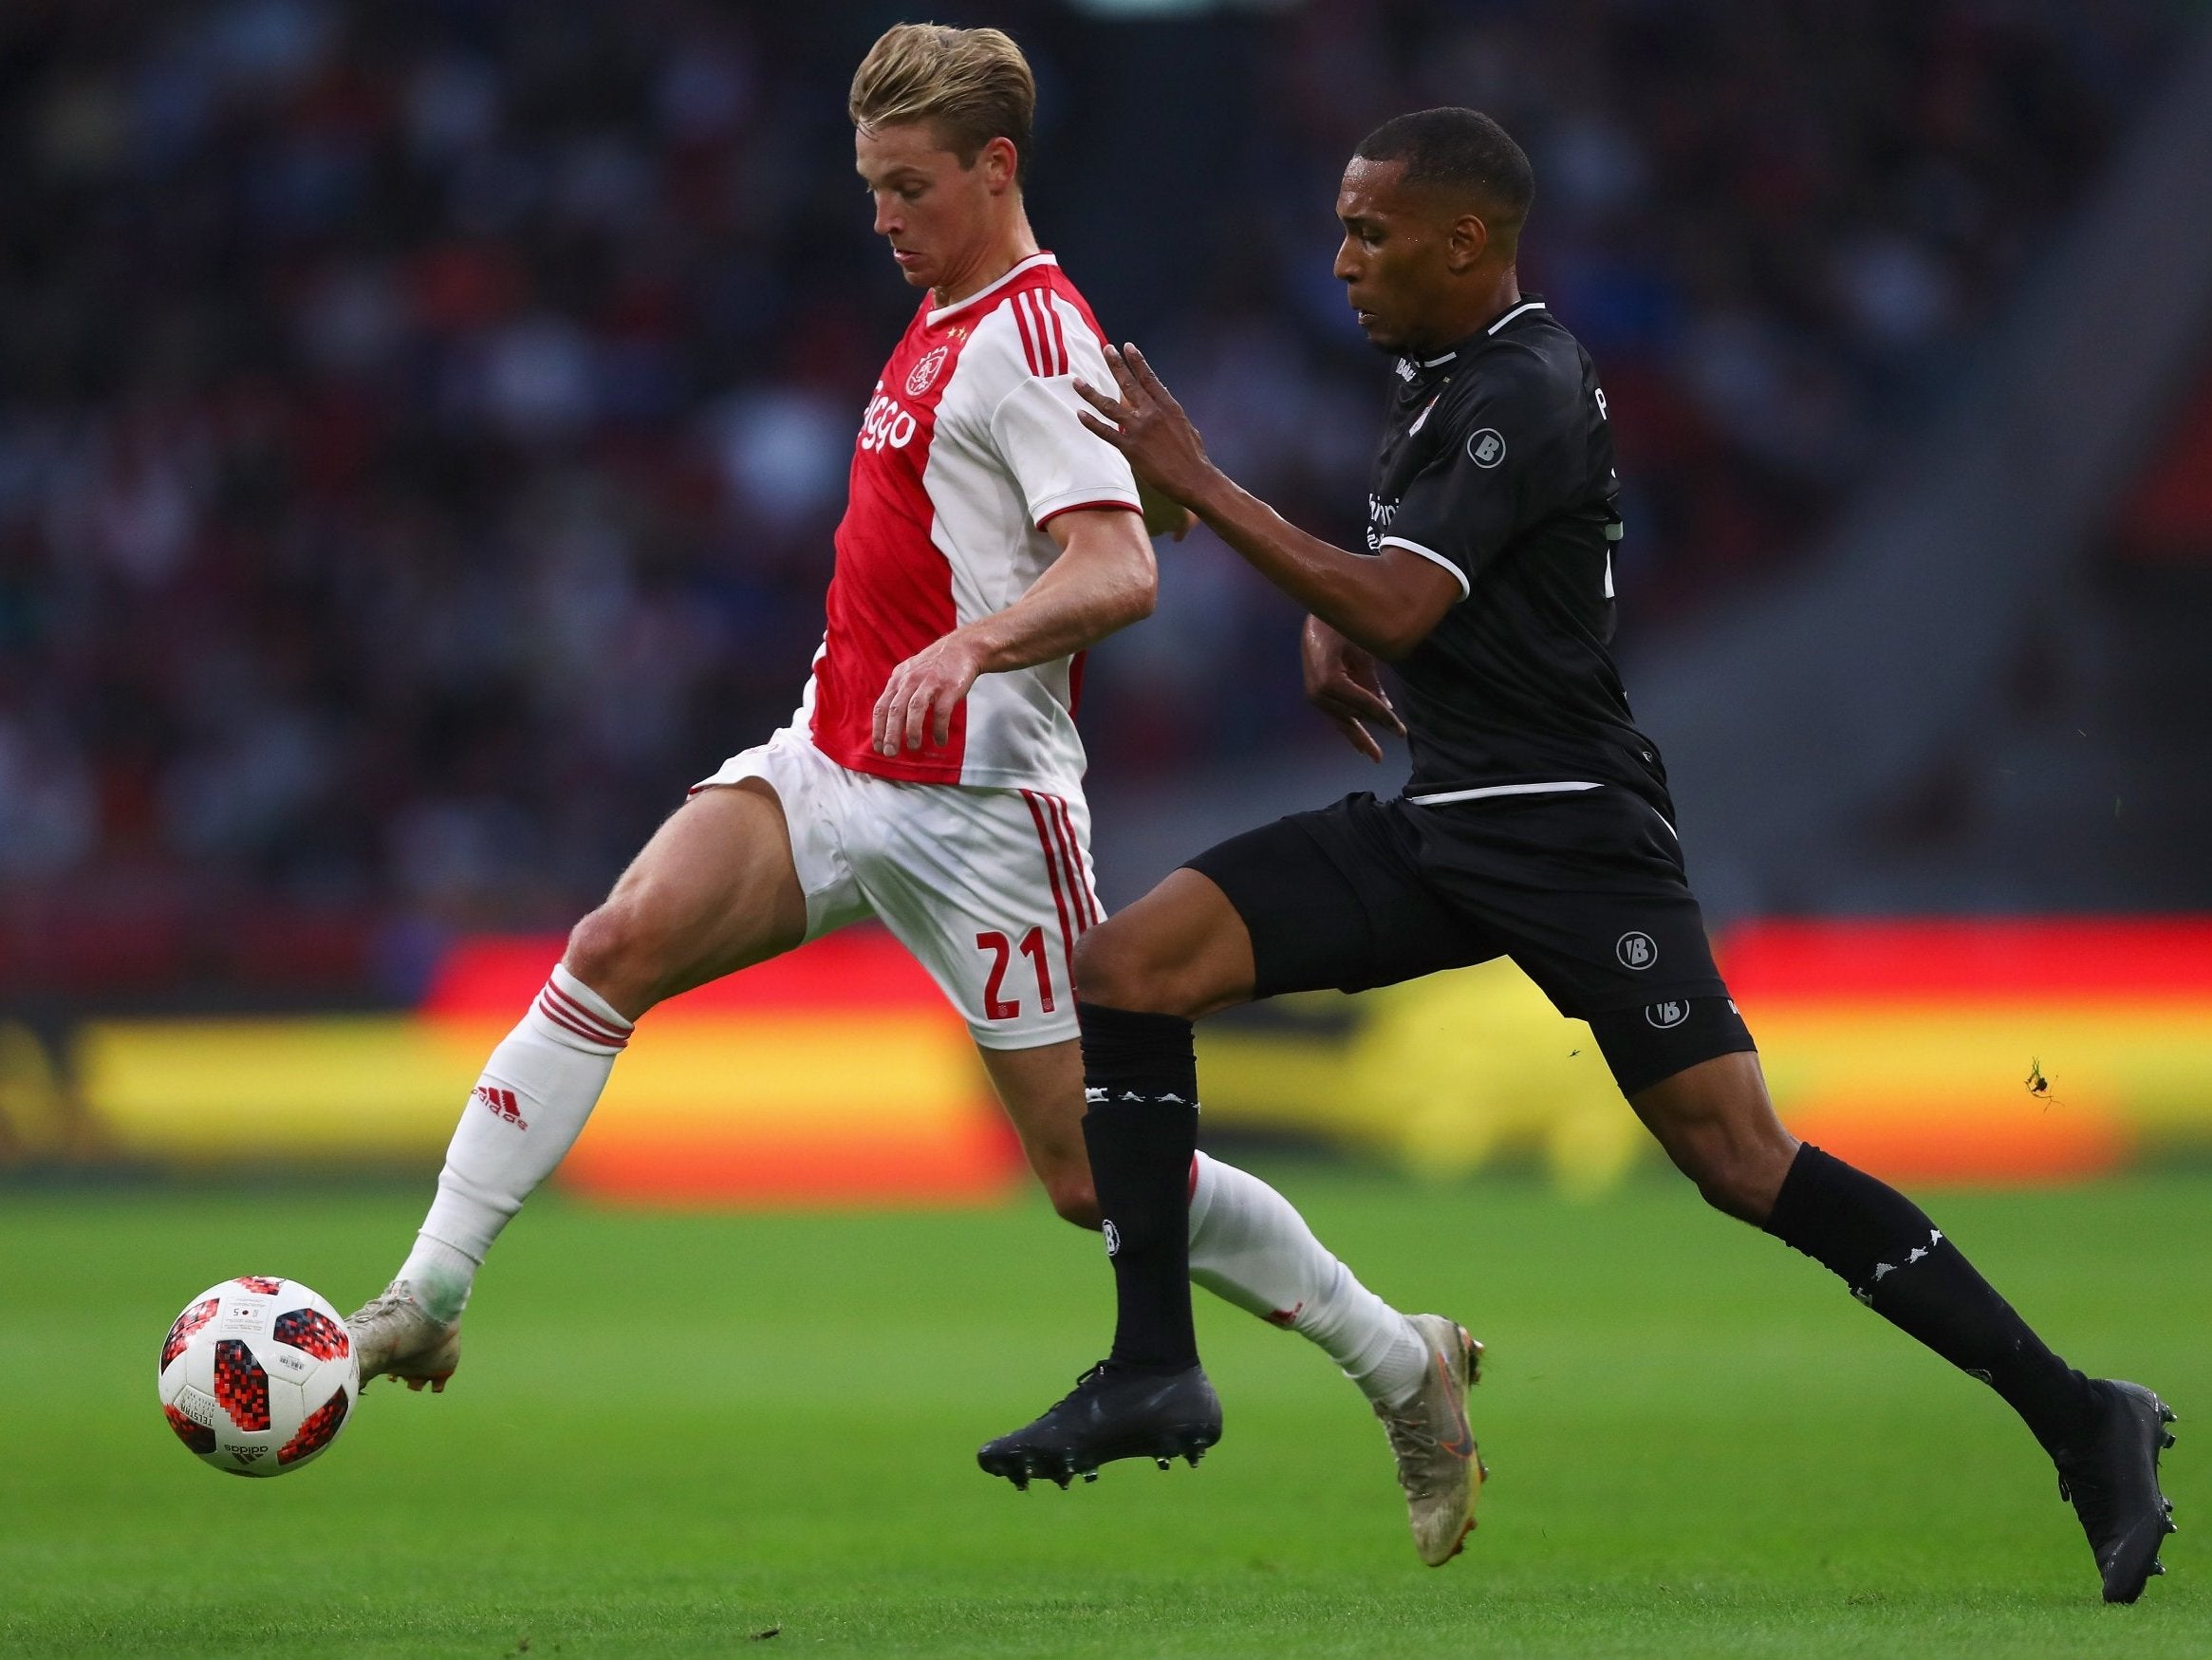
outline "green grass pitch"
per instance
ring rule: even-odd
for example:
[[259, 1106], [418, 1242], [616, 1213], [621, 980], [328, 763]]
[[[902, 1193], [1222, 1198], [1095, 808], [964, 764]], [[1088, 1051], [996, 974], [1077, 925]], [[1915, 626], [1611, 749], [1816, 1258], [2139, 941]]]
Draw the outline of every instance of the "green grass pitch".
[[1201, 1298], [1200, 1335], [1228, 1410], [1224, 1443], [1198, 1470], [1110, 1465], [1097, 1485], [1017, 1494], [974, 1468], [974, 1446], [1050, 1402], [1104, 1346], [1110, 1283], [1097, 1246], [1032, 1203], [965, 1213], [663, 1217], [535, 1204], [503, 1240], [469, 1315], [467, 1363], [444, 1397], [377, 1386], [332, 1453], [281, 1481], [232, 1480], [199, 1466], [169, 1435], [152, 1389], [158, 1340], [187, 1296], [230, 1273], [286, 1273], [350, 1306], [386, 1276], [420, 1210], [412, 1190], [0, 1192], [0, 1654], [829, 1653], [1127, 1655], [2205, 1655], [2212, 1645], [2212, 1179], [2157, 1175], [2070, 1191], [1929, 1196], [1932, 1214], [2067, 1353], [2162, 1389], [2183, 1416], [2166, 1478], [2184, 1527], [2139, 1607], [2103, 1608], [2084, 1544], [2045, 1462], [2001, 1405], [1855, 1306], [1824, 1272], [1655, 1178], [1588, 1206], [1507, 1180], [1438, 1191], [1299, 1164], [1270, 1169], [1329, 1240], [1402, 1306], [1452, 1312], [1492, 1345], [1474, 1416], [1495, 1473], [1468, 1553], [1440, 1572], [1413, 1557], [1381, 1432], [1351, 1387], [1305, 1343]]

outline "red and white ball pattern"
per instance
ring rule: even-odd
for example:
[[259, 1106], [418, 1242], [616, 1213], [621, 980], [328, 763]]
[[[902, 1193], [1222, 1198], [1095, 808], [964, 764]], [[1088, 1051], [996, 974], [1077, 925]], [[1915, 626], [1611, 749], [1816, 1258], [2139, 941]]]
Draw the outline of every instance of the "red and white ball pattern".
[[191, 1300], [174, 1322], [162, 1345], [158, 1375], [159, 1397], [168, 1424], [188, 1448], [209, 1464], [233, 1474], [269, 1477], [299, 1468], [328, 1446], [343, 1427], [359, 1391], [358, 1364], [343, 1319], [326, 1300], [303, 1284], [276, 1278], [250, 1276], [224, 1281]]

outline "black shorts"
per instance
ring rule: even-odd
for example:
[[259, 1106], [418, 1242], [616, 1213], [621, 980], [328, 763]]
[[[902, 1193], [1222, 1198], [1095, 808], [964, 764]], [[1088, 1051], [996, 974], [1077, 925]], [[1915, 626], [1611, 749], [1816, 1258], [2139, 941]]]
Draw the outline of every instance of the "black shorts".
[[1186, 863], [1219, 886], [1246, 923], [1255, 952], [1257, 998], [1321, 988], [1357, 991], [1509, 956], [1565, 1015], [1589, 1021], [1624, 1092], [1631, 1094], [1701, 1060], [1755, 1047], [1719, 978], [1673, 829], [1658, 810], [1630, 791], [1609, 787], [1569, 793], [1494, 797], [1428, 807], [1360, 793], [1326, 809], [1292, 815], [1220, 844]]

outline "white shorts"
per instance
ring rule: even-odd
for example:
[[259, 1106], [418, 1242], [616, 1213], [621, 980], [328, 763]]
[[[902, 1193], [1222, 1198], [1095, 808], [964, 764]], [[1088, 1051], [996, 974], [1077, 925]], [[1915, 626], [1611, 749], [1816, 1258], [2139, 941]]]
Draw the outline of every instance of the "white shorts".
[[911, 783], [851, 771], [820, 753], [805, 731], [786, 726], [766, 743], [733, 756], [693, 791], [762, 778], [780, 797], [806, 905], [809, 940], [867, 917], [878, 918], [930, 974], [984, 1048], [1014, 1050], [1043, 1046], [1077, 1037], [1072, 984], [1074, 942], [1102, 917], [1088, 854], [1089, 821], [1085, 798], [1032, 790]]

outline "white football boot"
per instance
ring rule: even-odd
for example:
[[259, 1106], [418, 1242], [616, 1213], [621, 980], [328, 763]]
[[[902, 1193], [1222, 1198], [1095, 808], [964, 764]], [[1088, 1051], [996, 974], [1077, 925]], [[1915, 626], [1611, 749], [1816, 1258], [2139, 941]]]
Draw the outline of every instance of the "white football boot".
[[395, 1280], [347, 1319], [362, 1386], [378, 1375], [389, 1375], [418, 1392], [427, 1383], [434, 1392], [441, 1392], [459, 1363], [459, 1320], [438, 1321], [424, 1309], [408, 1280]]
[[1405, 1493], [1410, 1524], [1418, 1552], [1425, 1564], [1438, 1567], [1457, 1556], [1476, 1524], [1474, 1509], [1486, 1472], [1466, 1412], [1467, 1390], [1478, 1378], [1482, 1347], [1453, 1320], [1425, 1313], [1408, 1318], [1430, 1351], [1430, 1367], [1421, 1389], [1402, 1407], [1374, 1403], [1395, 1457], [1399, 1483]]

